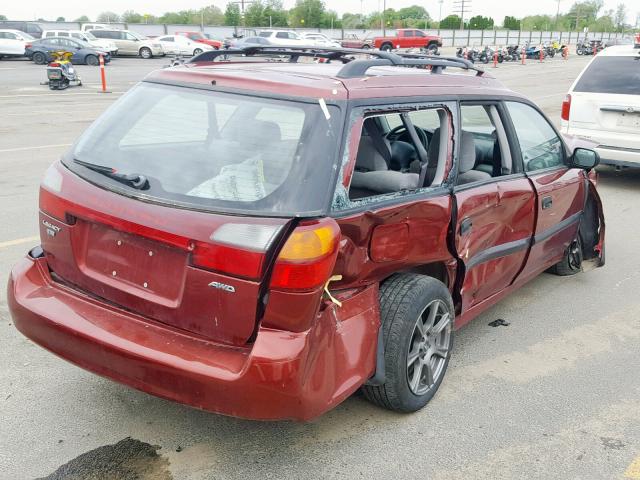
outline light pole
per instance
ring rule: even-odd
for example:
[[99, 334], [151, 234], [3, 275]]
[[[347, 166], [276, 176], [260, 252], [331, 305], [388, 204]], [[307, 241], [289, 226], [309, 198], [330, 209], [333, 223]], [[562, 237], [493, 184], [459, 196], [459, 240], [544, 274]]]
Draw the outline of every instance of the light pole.
[[444, 0], [440, 0], [438, 1], [439, 5], [439, 20], [437, 21], [441, 22], [442, 18], [442, 6], [444, 2]]
[[385, 19], [385, 13], [384, 13], [386, 9], [386, 0], [383, 0], [383, 5], [381, 15], [381, 21], [382, 35], [383, 37], [386, 36]]

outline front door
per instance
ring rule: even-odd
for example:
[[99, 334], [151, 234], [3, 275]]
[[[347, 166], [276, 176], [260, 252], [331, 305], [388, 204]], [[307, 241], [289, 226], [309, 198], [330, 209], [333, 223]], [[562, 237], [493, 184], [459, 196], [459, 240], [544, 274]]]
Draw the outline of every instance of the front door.
[[535, 191], [511, 152], [510, 144], [502, 121], [503, 109], [499, 105], [488, 103], [476, 104], [462, 103], [461, 108], [462, 127], [458, 135], [458, 171], [454, 193], [456, 202], [455, 245], [458, 255], [464, 266], [464, 275], [461, 287], [462, 314], [512, 284], [524, 265], [530, 245], [535, 221]]
[[566, 166], [566, 153], [562, 140], [548, 121], [538, 110], [527, 104], [515, 102], [505, 102], [519, 144], [518, 149], [526, 174], [534, 186], [537, 196], [536, 208], [537, 218], [530, 255], [523, 273], [523, 277], [531, 278], [561, 260], [566, 250], [576, 239], [581, 215], [585, 204], [587, 179], [582, 169], [571, 169]]

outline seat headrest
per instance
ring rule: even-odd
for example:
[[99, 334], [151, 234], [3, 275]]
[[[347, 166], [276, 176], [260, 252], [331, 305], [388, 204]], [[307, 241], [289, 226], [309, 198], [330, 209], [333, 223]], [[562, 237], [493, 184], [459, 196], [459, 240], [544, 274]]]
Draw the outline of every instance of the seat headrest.
[[475, 165], [476, 160], [475, 143], [473, 135], [469, 132], [462, 130], [460, 138], [459, 162], [459, 173], [464, 173], [473, 169]]

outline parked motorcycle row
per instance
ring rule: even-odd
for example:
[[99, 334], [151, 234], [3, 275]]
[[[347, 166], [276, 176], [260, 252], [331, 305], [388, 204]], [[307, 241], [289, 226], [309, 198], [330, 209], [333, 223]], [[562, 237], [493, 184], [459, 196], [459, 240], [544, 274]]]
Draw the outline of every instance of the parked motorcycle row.
[[537, 59], [549, 57], [553, 58], [557, 54], [564, 57], [569, 54], [567, 47], [556, 42], [533, 45], [527, 43], [523, 46], [517, 45], [510, 45], [499, 47], [490, 46], [480, 47], [461, 47], [457, 49], [456, 55], [460, 58], [465, 58], [474, 63], [487, 63], [495, 61], [499, 63], [516, 61], [520, 61], [523, 56], [527, 59]]

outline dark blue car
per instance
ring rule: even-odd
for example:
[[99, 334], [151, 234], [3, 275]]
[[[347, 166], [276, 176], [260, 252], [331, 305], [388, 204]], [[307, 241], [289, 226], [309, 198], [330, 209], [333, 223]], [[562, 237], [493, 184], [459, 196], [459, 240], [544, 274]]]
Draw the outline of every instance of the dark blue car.
[[25, 48], [25, 56], [32, 60], [37, 64], [44, 64], [50, 62], [52, 58], [51, 52], [63, 50], [73, 53], [71, 60], [73, 64], [99, 65], [99, 55], [103, 55], [105, 64], [109, 62], [111, 58], [108, 52], [103, 52], [90, 47], [88, 43], [69, 38], [64, 38], [54, 37], [41, 39], [33, 42]]

